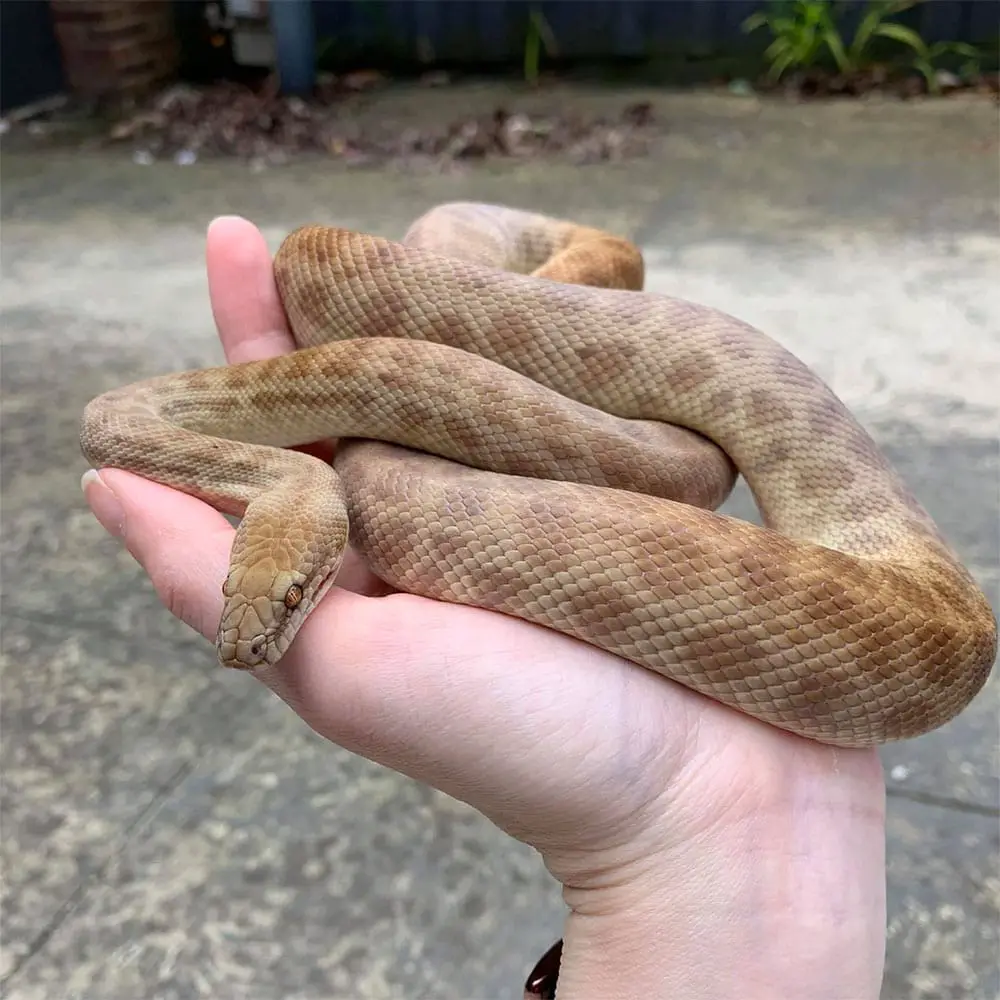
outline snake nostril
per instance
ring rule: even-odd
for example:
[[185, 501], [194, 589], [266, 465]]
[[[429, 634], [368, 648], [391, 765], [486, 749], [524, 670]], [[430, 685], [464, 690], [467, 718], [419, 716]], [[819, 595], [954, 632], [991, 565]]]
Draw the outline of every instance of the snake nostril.
[[257, 635], [251, 642], [249, 647], [251, 655], [257, 658], [263, 658], [266, 648], [266, 638], [262, 635]]

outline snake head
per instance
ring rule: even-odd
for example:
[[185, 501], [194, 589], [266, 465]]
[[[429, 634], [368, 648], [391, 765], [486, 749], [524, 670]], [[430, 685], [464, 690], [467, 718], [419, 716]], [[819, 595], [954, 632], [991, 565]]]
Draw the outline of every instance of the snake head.
[[266, 518], [251, 505], [237, 530], [232, 549], [229, 572], [222, 589], [225, 601], [217, 637], [218, 658], [224, 667], [247, 670], [276, 663], [283, 656], [310, 612], [316, 607], [336, 580], [346, 547], [348, 530], [346, 512], [326, 504], [326, 509], [306, 513], [301, 505], [277, 518], [271, 510]]

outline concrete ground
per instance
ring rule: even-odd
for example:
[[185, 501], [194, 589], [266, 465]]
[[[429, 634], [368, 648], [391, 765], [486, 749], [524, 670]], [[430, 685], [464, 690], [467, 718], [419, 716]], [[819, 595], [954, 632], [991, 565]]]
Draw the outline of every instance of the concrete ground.
[[[821, 372], [882, 444], [999, 605], [998, 478], [1000, 310], [996, 107], [980, 101], [789, 107], [736, 97], [654, 95], [665, 132], [650, 160], [603, 166], [486, 165], [444, 177], [387, 170], [356, 172], [316, 160], [255, 173], [237, 163], [137, 166], [125, 154], [3, 150], [3, 536], [2, 729], [3, 995], [14, 1000], [124, 1000], [517, 997], [526, 969], [560, 931], [562, 902], [537, 859], [462, 805], [323, 743], [259, 685], [214, 668], [213, 650], [163, 611], [146, 579], [91, 518], [79, 492], [78, 419], [86, 400], [106, 389], [150, 374], [220, 361], [203, 276], [203, 232], [213, 214], [242, 213], [260, 224], [273, 244], [298, 223], [322, 220], [396, 237], [428, 205], [454, 198], [500, 200], [626, 231], [647, 251], [649, 287], [718, 305], [771, 332]], [[997, 685], [993, 682], [960, 718], [937, 733], [885, 749], [889, 802], [889, 935], [884, 1000], [994, 1000], [999, 994]], [[725, 509], [753, 517], [747, 493], [739, 491]], [[452, 93], [457, 102], [494, 97]], [[615, 105], [645, 94], [615, 94]]]

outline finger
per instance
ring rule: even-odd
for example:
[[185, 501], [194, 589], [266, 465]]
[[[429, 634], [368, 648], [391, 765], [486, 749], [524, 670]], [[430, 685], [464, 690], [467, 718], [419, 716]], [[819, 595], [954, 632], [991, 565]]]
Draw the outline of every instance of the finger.
[[206, 239], [206, 262], [212, 310], [228, 362], [233, 363], [260, 359], [290, 352], [295, 346], [280, 300], [273, 273], [272, 258], [261, 231], [248, 220], [235, 216], [215, 218], [208, 228]]
[[[227, 575], [234, 532], [229, 522], [213, 508], [188, 495], [119, 469], [103, 469], [100, 473], [88, 472], [83, 483], [86, 498], [99, 522], [122, 543], [150, 577], [156, 591], [170, 612], [208, 639], [214, 639], [223, 605], [221, 586]], [[411, 660], [420, 658], [424, 644], [430, 646], [432, 658], [440, 659], [441, 653], [434, 648], [441, 640], [449, 641], [446, 623], [429, 618], [425, 634], [407, 629], [406, 605], [397, 605], [404, 617], [391, 619], [394, 626], [389, 632], [381, 618], [390, 605], [373, 600], [363, 616], [359, 604], [347, 603], [352, 615], [325, 632], [338, 634], [337, 648], [364, 673], [368, 660], [395, 661], [405, 674]], [[316, 688], [307, 700], [324, 704], [335, 696], [324, 674], [330, 662], [323, 626], [331, 616], [322, 607], [313, 612], [279, 669], [284, 674], [297, 677], [300, 691]], [[510, 620], [469, 609], [470, 614], [513, 624]], [[417, 602], [447, 611], [448, 606], [412, 597]], [[377, 683], [372, 696], [381, 701]]]
[[[221, 585], [227, 575], [234, 530], [228, 521], [213, 508], [188, 495], [118, 469], [102, 469], [99, 474], [91, 471], [84, 478], [84, 496], [98, 520], [112, 536], [122, 539], [131, 554], [148, 573], [161, 600], [172, 613], [207, 638], [214, 641], [222, 609]], [[392, 591], [385, 583], [374, 576], [355, 551], [348, 549], [336, 582], [339, 588], [378, 597]], [[190, 557], [174, 559], [171, 552], [190, 548]]]
[[130, 553], [149, 575], [160, 599], [171, 613], [206, 638], [214, 640], [222, 612], [223, 598], [221, 587], [226, 575], [234, 530], [225, 517], [209, 506], [190, 496], [122, 470], [105, 469], [98, 473], [89, 471], [83, 478], [84, 495], [96, 518], [108, 532], [123, 542]]
[[[214, 317], [227, 360], [232, 364], [290, 353], [296, 346], [287, 322], [274, 278], [272, 258], [261, 231], [249, 221], [237, 216], [217, 217], [209, 226], [206, 238], [206, 260], [210, 298]], [[299, 449], [327, 461], [332, 459], [333, 449], [329, 441], [303, 444]]]

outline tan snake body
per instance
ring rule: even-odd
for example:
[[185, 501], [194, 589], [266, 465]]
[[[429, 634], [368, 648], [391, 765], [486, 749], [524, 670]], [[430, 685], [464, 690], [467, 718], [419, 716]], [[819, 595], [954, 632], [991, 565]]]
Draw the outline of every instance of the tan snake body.
[[[300, 350], [283, 358], [156, 378], [107, 393], [87, 405], [80, 434], [84, 452], [93, 465], [125, 468], [200, 497], [242, 519], [234, 544], [218, 643], [222, 663], [247, 669], [279, 660], [310, 611], [334, 582], [348, 536], [378, 576], [403, 591], [493, 610], [540, 624], [608, 650], [777, 727], [826, 743], [854, 748], [922, 734], [954, 718], [983, 687], [997, 651], [996, 618], [982, 592], [866, 432], [816, 374], [763, 333], [714, 309], [642, 291], [642, 257], [630, 242], [601, 231], [503, 207], [458, 203], [436, 207], [415, 223], [401, 243], [335, 228], [308, 226], [288, 236], [274, 259], [278, 289]], [[714, 513], [734, 483], [734, 466], [749, 482], [766, 528]], [[285, 447], [328, 437], [360, 439], [340, 442], [333, 467]]]

